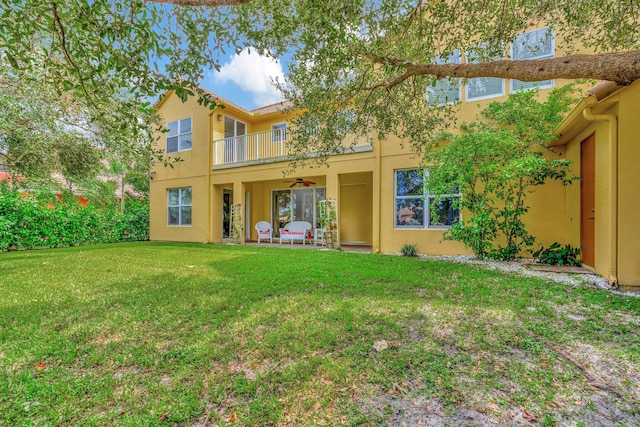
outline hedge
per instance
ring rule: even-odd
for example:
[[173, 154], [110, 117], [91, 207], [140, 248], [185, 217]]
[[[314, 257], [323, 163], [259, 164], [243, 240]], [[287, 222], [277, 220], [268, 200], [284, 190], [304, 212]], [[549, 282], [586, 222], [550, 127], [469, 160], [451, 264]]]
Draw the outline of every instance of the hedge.
[[48, 195], [21, 195], [16, 191], [0, 190], [0, 251], [86, 245], [127, 241], [141, 241], [149, 239], [149, 201], [128, 200], [124, 214], [113, 209], [101, 210], [91, 206], [83, 207], [78, 203], [62, 203]]

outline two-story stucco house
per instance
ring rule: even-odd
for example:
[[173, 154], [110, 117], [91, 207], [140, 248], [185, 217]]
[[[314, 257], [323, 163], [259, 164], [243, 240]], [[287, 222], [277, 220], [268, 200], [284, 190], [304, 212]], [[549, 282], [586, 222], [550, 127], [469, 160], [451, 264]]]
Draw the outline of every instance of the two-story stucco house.
[[[225, 108], [211, 110], [198, 104], [193, 98], [184, 103], [170, 91], [156, 105], [169, 131], [158, 139], [158, 148], [182, 160], [171, 168], [160, 166], [154, 167], [151, 188], [151, 239], [156, 241], [208, 242], [220, 243], [231, 236], [231, 205], [239, 209], [243, 226], [241, 241], [256, 241], [255, 224], [259, 221], [270, 222], [277, 242], [280, 228], [291, 221], [306, 221], [319, 228], [318, 202], [327, 199], [337, 200], [338, 237], [341, 245], [359, 245], [371, 248], [372, 252], [397, 252], [405, 243], [415, 243], [421, 253], [438, 255], [470, 253], [460, 243], [442, 240], [443, 231], [460, 217], [448, 201], [459, 194], [447, 195], [435, 213], [430, 211], [429, 195], [423, 194], [419, 169], [420, 159], [396, 138], [378, 141], [375, 134], [350, 143], [352, 147], [343, 154], [330, 156], [328, 168], [301, 167], [285, 178], [282, 171], [290, 169], [287, 158], [288, 122], [292, 113], [286, 113], [287, 102], [249, 110], [222, 99]], [[640, 81], [624, 88], [608, 83], [596, 86], [567, 117], [557, 130], [561, 137], [553, 143], [560, 157], [572, 160], [574, 172], [582, 177], [581, 183], [566, 187], [557, 182], [548, 183], [530, 196], [531, 209], [526, 218], [528, 230], [545, 246], [555, 242], [581, 247], [583, 264], [626, 289], [640, 289], [640, 229], [634, 221], [640, 211], [640, 169], [637, 165], [640, 160]], [[482, 107], [530, 84], [511, 79], [470, 79], [466, 85], [441, 80], [430, 95], [432, 101], [460, 101], [460, 118], [470, 122]], [[545, 58], [554, 56], [554, 34], [542, 29], [522, 34], [511, 49], [510, 56], [515, 59]], [[542, 92], [565, 81], [538, 82]], [[527, 43], [538, 43], [538, 49], [527, 49]], [[447, 60], [460, 61], [459, 56]]]

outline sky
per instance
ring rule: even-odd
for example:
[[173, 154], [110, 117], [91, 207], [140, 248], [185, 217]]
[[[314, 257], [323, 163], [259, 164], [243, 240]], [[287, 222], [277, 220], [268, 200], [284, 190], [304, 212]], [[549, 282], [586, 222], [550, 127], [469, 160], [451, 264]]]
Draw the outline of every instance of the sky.
[[282, 82], [287, 68], [279, 61], [259, 54], [255, 49], [245, 48], [239, 55], [233, 54], [221, 62], [221, 71], [212, 70], [206, 73], [204, 80], [199, 83], [210, 91], [240, 106], [249, 110], [275, 103], [283, 100], [283, 96], [272, 84], [272, 79], [277, 79]]

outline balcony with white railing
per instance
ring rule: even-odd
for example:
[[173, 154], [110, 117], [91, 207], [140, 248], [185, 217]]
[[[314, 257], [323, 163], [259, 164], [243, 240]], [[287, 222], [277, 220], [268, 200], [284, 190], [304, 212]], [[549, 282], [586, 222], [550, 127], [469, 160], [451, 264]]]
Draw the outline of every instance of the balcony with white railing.
[[[286, 160], [290, 153], [290, 146], [288, 142], [292, 137], [285, 128], [270, 130], [216, 140], [213, 141], [213, 155], [212, 164], [214, 168], [236, 167], [256, 164], [276, 162]], [[357, 137], [349, 134], [340, 144], [340, 153], [352, 153], [372, 150], [372, 145], [369, 137]]]

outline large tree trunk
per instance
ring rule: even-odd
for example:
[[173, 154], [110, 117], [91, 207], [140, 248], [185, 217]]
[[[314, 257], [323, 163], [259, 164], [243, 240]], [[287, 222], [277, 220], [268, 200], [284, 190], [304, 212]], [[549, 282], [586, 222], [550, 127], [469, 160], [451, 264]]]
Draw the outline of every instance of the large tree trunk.
[[369, 56], [376, 63], [406, 68], [405, 73], [395, 79], [379, 83], [376, 87], [382, 87], [391, 88], [413, 76], [424, 75], [432, 75], [439, 78], [448, 77], [469, 78], [484, 77], [510, 78], [528, 82], [541, 81], [552, 79], [575, 79], [586, 78], [612, 81], [622, 85], [627, 85], [640, 78], [640, 50], [622, 52], [593, 54], [579, 54], [550, 59], [536, 60], [503, 60], [474, 64], [418, 64], [396, 58]]

